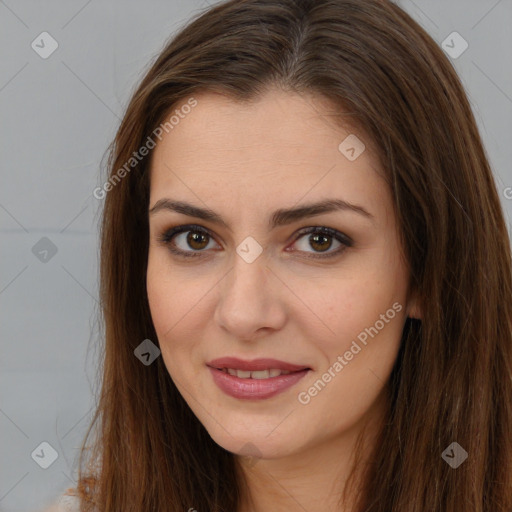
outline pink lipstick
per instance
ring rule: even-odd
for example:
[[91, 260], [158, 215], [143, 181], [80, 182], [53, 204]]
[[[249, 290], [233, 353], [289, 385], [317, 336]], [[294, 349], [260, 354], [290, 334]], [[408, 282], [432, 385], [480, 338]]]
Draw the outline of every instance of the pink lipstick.
[[294, 364], [274, 359], [264, 358], [248, 361], [232, 357], [226, 357], [213, 360], [207, 363], [208, 368], [217, 386], [228, 395], [240, 399], [263, 399], [272, 397], [286, 390], [298, 382], [312, 369], [307, 366]]

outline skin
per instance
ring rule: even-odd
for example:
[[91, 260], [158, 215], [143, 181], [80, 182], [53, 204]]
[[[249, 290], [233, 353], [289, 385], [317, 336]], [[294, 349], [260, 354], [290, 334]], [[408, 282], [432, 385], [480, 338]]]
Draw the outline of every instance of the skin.
[[[409, 292], [409, 269], [402, 259], [392, 199], [370, 147], [372, 143], [358, 132], [367, 149], [352, 162], [337, 147], [353, 130], [333, 124], [333, 106], [322, 98], [270, 89], [253, 104], [243, 104], [217, 93], [194, 94], [198, 104], [152, 150], [150, 209], [162, 198], [172, 198], [216, 211], [231, 228], [163, 209], [151, 215], [147, 287], [150, 308], [165, 366], [182, 395], [216, 443], [235, 454], [248, 486], [239, 509], [243, 512], [306, 510], [334, 511], [352, 465], [356, 438], [366, 424], [363, 447], [356, 453], [364, 460], [387, 408], [386, 389], [407, 316], [422, 317], [415, 296]], [[277, 396], [261, 400], [242, 400], [225, 395], [215, 384], [205, 363], [220, 356], [234, 356], [246, 359], [269, 357], [313, 368], [299, 383]], [[403, 307], [349, 362], [306, 405], [299, 402], [298, 393], [308, 390], [350, 347], [357, 335], [374, 324], [395, 302]], [[269, 230], [268, 219], [275, 209], [292, 207], [328, 198], [338, 198], [366, 208], [373, 220], [349, 210], [321, 214]], [[156, 238], [171, 227], [193, 223], [208, 229], [210, 236], [190, 246], [186, 233], [176, 235], [172, 242], [181, 250], [203, 254], [195, 259], [176, 256]], [[315, 254], [335, 251], [342, 245], [333, 237], [309, 243], [310, 235], [297, 235], [299, 229], [312, 226], [331, 227], [350, 237], [354, 244], [333, 258], [314, 259]], [[250, 235], [264, 248], [260, 256], [250, 264], [237, 254], [236, 247]], [[240, 457], [251, 451], [257, 458]]]

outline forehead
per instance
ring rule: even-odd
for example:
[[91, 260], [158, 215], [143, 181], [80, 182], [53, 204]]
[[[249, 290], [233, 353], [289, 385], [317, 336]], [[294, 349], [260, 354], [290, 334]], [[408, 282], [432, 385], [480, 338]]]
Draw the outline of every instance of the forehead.
[[186, 104], [188, 98], [174, 106], [172, 110], [181, 114], [177, 123], [162, 138], [154, 150], [151, 169], [151, 204], [167, 193], [178, 191], [190, 199], [206, 199], [243, 197], [246, 204], [267, 204], [271, 197], [281, 198], [280, 203], [296, 203], [304, 196], [311, 200], [336, 194], [357, 201], [382, 199], [382, 178], [378, 175], [380, 171], [369, 140], [360, 130], [355, 131], [348, 122], [343, 125], [344, 112], [324, 98], [272, 89], [254, 101], [244, 103], [212, 91], [193, 95], [197, 103], [193, 108], [180, 111], [181, 106]]

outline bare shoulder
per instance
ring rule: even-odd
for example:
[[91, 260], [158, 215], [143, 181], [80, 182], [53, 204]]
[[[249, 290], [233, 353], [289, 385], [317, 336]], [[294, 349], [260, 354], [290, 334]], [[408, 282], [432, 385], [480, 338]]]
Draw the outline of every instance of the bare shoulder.
[[60, 496], [56, 502], [49, 507], [42, 512], [79, 512], [79, 499], [74, 489], [73, 488], [69, 488]]

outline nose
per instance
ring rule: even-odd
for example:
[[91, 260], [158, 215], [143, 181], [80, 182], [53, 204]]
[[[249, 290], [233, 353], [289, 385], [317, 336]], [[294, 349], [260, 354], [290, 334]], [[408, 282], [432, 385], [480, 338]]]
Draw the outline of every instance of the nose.
[[263, 252], [260, 257], [249, 263], [237, 254], [235, 255], [233, 266], [219, 285], [219, 297], [215, 312], [214, 319], [218, 326], [229, 333], [232, 337], [242, 340], [253, 340], [274, 331], [282, 328], [286, 320], [286, 309], [283, 301], [286, 288], [276, 276]]

